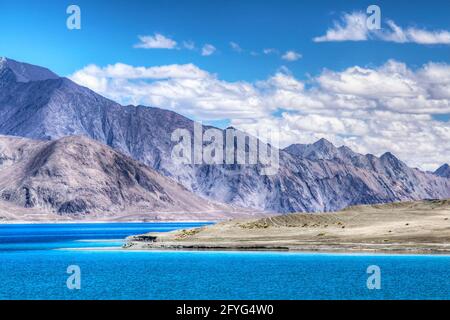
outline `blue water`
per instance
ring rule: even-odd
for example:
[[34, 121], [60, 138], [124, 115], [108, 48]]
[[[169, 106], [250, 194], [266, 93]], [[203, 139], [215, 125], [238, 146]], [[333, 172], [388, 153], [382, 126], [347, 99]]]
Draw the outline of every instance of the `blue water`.
[[[94, 248], [122, 246], [124, 236], [152, 231], [166, 231], [194, 227], [201, 224], [135, 223], [114, 224], [21, 225], [0, 225], [0, 299], [450, 299], [450, 256], [376, 255], [356, 255], [244, 252], [204, 252], [185, 251], [161, 252], [155, 251], [139, 252], [115, 250], [99, 250]], [[381, 267], [381, 290], [368, 290], [366, 284], [367, 277], [366, 270], [371, 264]], [[78, 265], [81, 270], [81, 290], [69, 290], [65, 283], [69, 276], [66, 272], [68, 265]]]

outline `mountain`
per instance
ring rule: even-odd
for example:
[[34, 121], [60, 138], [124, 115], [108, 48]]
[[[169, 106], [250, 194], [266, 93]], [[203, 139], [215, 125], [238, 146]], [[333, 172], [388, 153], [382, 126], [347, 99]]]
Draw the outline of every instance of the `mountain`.
[[[22, 68], [10, 63], [3, 63], [0, 69], [0, 134], [11, 135], [43, 140], [53, 140], [72, 135], [83, 135], [98, 141], [152, 168], [158, 172], [177, 181], [189, 190], [206, 199], [238, 206], [273, 212], [313, 212], [338, 210], [351, 205], [450, 197], [450, 179], [409, 168], [389, 152], [379, 158], [372, 155], [360, 155], [345, 147], [336, 148], [324, 138], [312, 145], [305, 145], [279, 150], [265, 144], [260, 144], [279, 154], [279, 169], [276, 175], [261, 175], [262, 165], [238, 165], [177, 164], [171, 157], [176, 143], [171, 140], [174, 130], [183, 129], [194, 137], [194, 121], [173, 112], [145, 106], [122, 106], [64, 78], [56, 78], [45, 69], [24, 64]], [[29, 81], [23, 82], [16, 74], [26, 74]], [[211, 127], [200, 127], [203, 132]], [[35, 79], [29, 74], [38, 75]], [[224, 137], [227, 132], [221, 131]], [[229, 129], [236, 133], [237, 129]], [[21, 73], [16, 70], [26, 70]]]
[[442, 177], [450, 178], [450, 166], [448, 164], [444, 164], [433, 173], [436, 175]]
[[284, 150], [292, 155], [312, 160], [316, 160], [323, 159], [330, 160], [335, 158], [339, 158], [342, 156], [340, 150], [337, 148], [330, 142], [323, 138], [312, 144], [294, 144], [284, 149]]
[[[77, 136], [67, 137], [51, 141], [38, 141], [21, 138], [0, 136], [0, 200], [5, 207], [7, 203], [17, 208], [37, 209], [41, 212], [49, 212], [61, 217], [76, 218], [109, 217], [116, 218], [132, 214], [139, 218], [153, 218], [158, 215], [160, 219], [172, 218], [185, 219], [218, 219], [238, 215], [232, 208], [206, 200], [193, 194], [173, 180], [163, 176], [142, 164], [104, 145], [85, 137]], [[30, 214], [25, 209], [23, 214]], [[4, 215], [6, 210], [0, 210]]]
[[9, 73], [14, 77], [17, 82], [24, 82], [37, 81], [51, 79], [58, 79], [59, 76], [47, 69], [42, 67], [36, 66], [29, 64], [20, 62], [2, 57], [0, 57], [0, 71], [4, 72]]
[[397, 158], [392, 153], [387, 152], [380, 157], [379, 158], [371, 154], [364, 155], [355, 152], [346, 146], [336, 147], [330, 142], [323, 138], [312, 144], [294, 144], [282, 150], [297, 158], [306, 159], [314, 161], [325, 160], [329, 160], [335, 162], [381, 174], [385, 176], [397, 177], [403, 173], [411, 173], [420, 171], [411, 169], [404, 163]]
[[372, 155], [363, 155], [355, 152], [346, 146], [336, 147], [326, 139], [323, 138], [312, 144], [293, 144], [284, 149], [284, 151], [295, 157], [297, 157], [312, 160], [332, 160], [337, 161], [358, 167], [370, 170], [374, 170], [375, 166], [374, 162], [377, 162], [377, 158]]

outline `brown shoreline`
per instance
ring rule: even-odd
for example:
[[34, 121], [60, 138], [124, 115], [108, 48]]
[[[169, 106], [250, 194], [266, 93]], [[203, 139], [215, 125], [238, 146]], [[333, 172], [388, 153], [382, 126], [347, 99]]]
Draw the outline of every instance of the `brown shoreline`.
[[450, 254], [450, 200], [431, 200], [426, 201], [352, 207], [336, 213], [308, 214], [297, 214], [271, 217], [260, 219], [235, 220], [201, 228], [163, 233], [154, 233], [128, 238], [124, 249], [129, 250], [213, 250], [319, 252], [361, 253], [430, 254]]
[[319, 245], [281, 247], [271, 246], [242, 246], [228, 245], [230, 246], [186, 244], [181, 245], [177, 244], [150, 245], [140, 242], [136, 242], [130, 241], [124, 247], [124, 249], [133, 251], [158, 251], [162, 250], [169, 251], [224, 251], [273, 252], [323, 253], [362, 254], [418, 254], [441, 255], [450, 255], [450, 247], [424, 247], [420, 244], [415, 245], [408, 247], [407, 246], [399, 247], [392, 245], [385, 245], [382, 247], [372, 247], [366, 246], [364, 249], [361, 244], [354, 243], [355, 247], [347, 247], [340, 245], [333, 246], [318, 244]]

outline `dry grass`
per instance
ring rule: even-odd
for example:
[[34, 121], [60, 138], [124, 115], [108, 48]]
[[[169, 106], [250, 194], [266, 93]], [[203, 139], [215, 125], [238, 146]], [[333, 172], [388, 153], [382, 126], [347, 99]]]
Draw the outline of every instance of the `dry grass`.
[[235, 220], [214, 225], [191, 231], [177, 231], [169, 233], [151, 234], [157, 236], [157, 241], [149, 246], [143, 246], [137, 241], [131, 248], [169, 248], [173, 247], [207, 249], [250, 249], [254, 248], [267, 249], [281, 248], [289, 250], [360, 251], [439, 252], [450, 252], [450, 200], [432, 200], [426, 201], [367, 206], [355, 206], [339, 212], [316, 214], [293, 214], [249, 220]]

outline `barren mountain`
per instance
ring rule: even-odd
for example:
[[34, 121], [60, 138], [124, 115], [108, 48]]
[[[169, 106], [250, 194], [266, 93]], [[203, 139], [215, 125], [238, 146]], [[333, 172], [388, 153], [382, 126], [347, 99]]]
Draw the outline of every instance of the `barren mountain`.
[[[240, 215], [229, 207], [206, 200], [195, 195], [171, 179], [163, 176], [144, 165], [100, 143], [81, 136], [71, 136], [52, 141], [35, 141], [27, 139], [11, 137], [0, 137], [0, 197], [2, 204], [0, 208], [0, 215], [11, 218], [8, 203], [14, 208], [32, 209], [41, 213], [54, 213], [56, 217], [81, 218], [122, 218], [126, 217], [140, 219], [153, 219], [157, 216], [161, 219], [219, 219]], [[30, 214], [31, 210], [21, 210], [25, 214]], [[15, 218], [20, 220], [20, 213]], [[245, 211], [239, 214], [245, 215]]]
[[433, 173], [435, 174], [442, 177], [450, 178], [450, 166], [448, 164], [444, 164]]
[[55, 78], [54, 74], [42, 68], [4, 59], [0, 67], [0, 134], [21, 136], [35, 139], [52, 140], [73, 135], [84, 135], [100, 142], [147, 165], [163, 175], [173, 178], [189, 190], [201, 196], [216, 201], [261, 210], [284, 213], [291, 212], [314, 212], [339, 210], [350, 205], [367, 204], [450, 197], [450, 179], [410, 168], [389, 152], [380, 157], [357, 154], [345, 146], [337, 148], [324, 139], [312, 145], [295, 145], [280, 152], [280, 168], [277, 174], [270, 176], [261, 175], [261, 165], [187, 165], [175, 163], [170, 155], [176, 143], [171, 141], [171, 136], [175, 129], [186, 129], [193, 137], [194, 121], [170, 111], [142, 106], [122, 106], [64, 78]]

